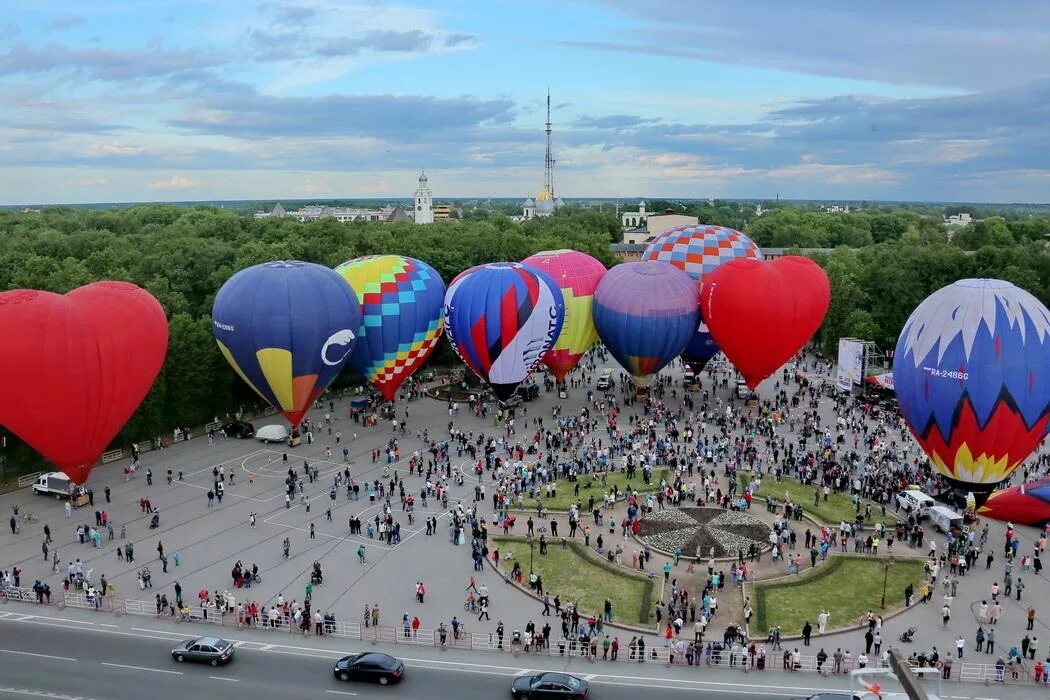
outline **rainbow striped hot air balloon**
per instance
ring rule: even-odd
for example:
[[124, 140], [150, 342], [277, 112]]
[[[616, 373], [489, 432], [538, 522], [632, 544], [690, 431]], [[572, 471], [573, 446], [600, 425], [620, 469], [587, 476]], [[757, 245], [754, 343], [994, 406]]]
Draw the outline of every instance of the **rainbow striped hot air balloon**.
[[324, 266], [298, 261], [277, 261], [258, 265], [239, 271], [221, 287], [212, 306], [213, 329], [221, 351], [233, 368], [259, 395], [280, 411], [294, 427], [298, 426], [310, 406], [338, 374], [352, 351], [360, 326], [360, 306], [353, 290], [339, 274]]
[[[698, 284], [703, 284], [705, 276], [727, 261], [744, 258], [763, 259], [763, 255], [757, 245], [745, 234], [727, 227], [699, 224], [676, 226], [655, 237], [643, 254], [642, 261], [659, 261], [669, 263], [689, 274]], [[682, 354], [683, 360], [698, 374], [719, 350], [702, 316], [697, 330]]]
[[443, 307], [445, 286], [438, 273], [429, 265], [416, 259], [394, 255], [359, 257], [342, 264], [335, 269], [351, 286], [360, 302], [362, 323], [350, 360], [353, 367], [388, 400], [392, 400], [401, 384], [426, 361], [439, 340], [443, 327]]
[[646, 386], [650, 379], [682, 351], [695, 331], [699, 317], [699, 287], [688, 275], [667, 263], [657, 262], [633, 262], [615, 266], [603, 277], [594, 294], [594, 318], [599, 336], [619, 363], [630, 373], [638, 386]]
[[563, 382], [567, 374], [576, 367], [583, 356], [596, 343], [598, 336], [594, 324], [592, 311], [594, 290], [607, 271], [603, 264], [587, 254], [572, 250], [541, 251], [523, 260], [523, 264], [545, 271], [561, 289], [565, 305], [565, 319], [561, 333], [553, 348], [544, 355], [543, 362], [548, 366], [559, 382]]
[[905, 324], [895, 348], [894, 383], [902, 413], [922, 449], [929, 455], [933, 468], [963, 492], [973, 491], [980, 506], [994, 486], [1008, 477], [1040, 443], [1046, 435], [1050, 413], [1050, 311], [1032, 295], [1006, 281], [989, 279], [963, 279], [934, 292], [916, 308]]

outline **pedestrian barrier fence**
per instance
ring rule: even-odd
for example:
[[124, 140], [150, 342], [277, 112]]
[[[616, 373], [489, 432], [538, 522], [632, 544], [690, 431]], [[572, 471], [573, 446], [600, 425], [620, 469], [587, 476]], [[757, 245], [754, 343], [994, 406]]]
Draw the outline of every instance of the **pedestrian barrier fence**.
[[[708, 666], [751, 672], [774, 671], [820, 673], [824, 675], [847, 674], [855, 667], [855, 659], [842, 663], [836, 672], [833, 660], [829, 658], [818, 670], [816, 655], [795, 654], [793, 665], [789, 656], [785, 661], [783, 651], [773, 650], [762, 659], [742, 651], [725, 650], [689, 660], [688, 656], [660, 643], [654, 634], [651, 638], [656, 644], [633, 649], [623, 640], [616, 656], [606, 656], [602, 641], [592, 645], [576, 640], [546, 640], [543, 645], [533, 644], [526, 650], [523, 638], [516, 642], [509, 631], [502, 638], [495, 633], [467, 632], [461, 625], [458, 637], [447, 627], [444, 647], [468, 650], [482, 650], [519, 655], [563, 656], [620, 662]], [[339, 638], [395, 645], [442, 646], [439, 630], [404, 628], [325, 620], [322, 634]], [[266, 609], [252, 620], [242, 613], [210, 610], [206, 619], [200, 606], [194, 605], [185, 619], [177, 609], [174, 617], [180, 621], [294, 634], [303, 632], [292, 619], [282, 614], [271, 620]], [[147, 600], [117, 599], [103, 596], [93, 597], [78, 591], [65, 591], [56, 596], [58, 606], [140, 616], [171, 617], [171, 608], [166, 608], [158, 615], [155, 602]], [[1022, 662], [1018, 662], [1001, 670], [993, 664], [969, 663], [956, 664], [959, 673], [952, 673], [951, 679], [966, 682], [986, 682], [1020, 683], [1030, 681], [1030, 670]], [[10, 600], [37, 604], [37, 594], [33, 588], [0, 587], [0, 604]], [[311, 620], [306, 634], [315, 635], [315, 623]]]
[[222, 423], [218, 421], [208, 422], [204, 427], [205, 433], [218, 432], [221, 427], [222, 427]]
[[101, 460], [103, 464], [110, 463], [119, 460], [124, 456], [124, 449], [115, 449], [104, 453], [103, 454]]
[[137, 443], [136, 442], [134, 446], [137, 452], [141, 454], [153, 450], [154, 446], [153, 441], [144, 441]]
[[42, 474], [42, 472], [34, 472], [32, 473], [23, 475], [18, 477], [17, 484], [19, 488], [25, 488], [35, 483]]

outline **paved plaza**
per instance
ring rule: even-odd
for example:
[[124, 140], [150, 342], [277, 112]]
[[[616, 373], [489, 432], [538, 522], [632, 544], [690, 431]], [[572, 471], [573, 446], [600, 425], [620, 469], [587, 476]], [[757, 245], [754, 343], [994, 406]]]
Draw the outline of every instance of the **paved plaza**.
[[[313, 591], [313, 609], [334, 613], [340, 621], [358, 622], [365, 607], [379, 604], [382, 625], [399, 626], [402, 614], [419, 617], [423, 628], [432, 628], [457, 616], [471, 632], [492, 631], [501, 619], [509, 632], [532, 620], [539, 623], [541, 605], [489, 567], [474, 573], [469, 548], [450, 542], [448, 511], [433, 499], [424, 507], [418, 498], [424, 479], [407, 475], [408, 459], [427, 445], [416, 434], [426, 428], [432, 439], [445, 440], [450, 419], [460, 431], [497, 437], [505, 431], [492, 417], [478, 418], [465, 409], [451, 419], [445, 402], [425, 398], [397, 405], [399, 421], [408, 408], [407, 430], [394, 433], [389, 420], [369, 429], [351, 419], [346, 399], [332, 411], [332, 433], [317, 431], [313, 443], [291, 448], [245, 440], [200, 437], [141, 455], [140, 470], [126, 480], [123, 461], [95, 468], [87, 485], [94, 491], [94, 506], [77, 509], [68, 520], [61, 502], [23, 490], [0, 495], [0, 510], [8, 515], [16, 504], [38, 518], [13, 536], [6, 527], [0, 539], [0, 569], [22, 568], [22, 587], [40, 579], [60, 591], [68, 562], [79, 558], [96, 583], [104, 575], [116, 589], [116, 597], [152, 601], [158, 592], [173, 600], [173, 584], [180, 581], [186, 601], [196, 601], [197, 590], [231, 591], [239, 602], [269, 603], [279, 594], [301, 601], [313, 561], [322, 562], [326, 580]], [[940, 621], [943, 592], [939, 584], [930, 605], [919, 604], [886, 622], [882, 635], [889, 645], [910, 625], [919, 629], [915, 642], [902, 648], [906, 652], [937, 647], [942, 655], [955, 653], [955, 637], [965, 637], [965, 659], [994, 663], [996, 657], [974, 651], [978, 606], [1004, 574], [1002, 550], [1005, 524], [987, 520], [991, 527], [988, 543], [973, 572], [960, 579], [948, 626]], [[393, 437], [398, 438], [402, 462], [388, 466], [391, 477], [396, 469], [417, 501], [415, 523], [409, 524], [395, 496], [392, 515], [401, 524], [402, 542], [391, 547], [365, 535], [349, 535], [348, 518], [358, 517], [367, 522], [382, 510], [381, 499], [347, 500], [344, 487], [329, 498], [334, 475], [348, 466], [357, 483], [384, 480], [383, 446]], [[1003, 615], [997, 626], [997, 654], [1021, 643], [1029, 603], [1039, 612], [1033, 632], [1040, 657], [1050, 656], [1050, 587], [1045, 576], [1021, 572], [1017, 564], [1013, 572], [1026, 582], [1022, 600], [1002, 597]], [[536, 415], [549, 421], [553, 405], [561, 404], [563, 415], [579, 414], [598, 375], [589, 372], [590, 384], [570, 390], [567, 399], [541, 389], [540, 398], [518, 410], [516, 441], [529, 442]], [[299, 501], [286, 508], [284, 480], [289, 467], [301, 472], [304, 461], [320, 472], [316, 482], [308, 483], [309, 510]], [[474, 504], [475, 477], [469, 455], [457, 456], [455, 445], [450, 447], [451, 462], [466, 475], [464, 486], [451, 485], [449, 507]], [[76, 542], [76, 526], [95, 523], [94, 509], [104, 509], [117, 534], [111, 542], [104, 535], [101, 548]], [[489, 587], [491, 621], [480, 622], [462, 609], [471, 575]], [[807, 652], [863, 649], [863, 631], [852, 630], [816, 636]], [[262, 581], [247, 589], [233, 589], [230, 571], [236, 561], [258, 566]], [[725, 369], [709, 405], [720, 412], [728, 405], [747, 410], [730, 394], [734, 383]], [[41, 551], [43, 523], [49, 524], [61, 564], [56, 574]], [[228, 474], [224, 500], [209, 508], [207, 495], [219, 464]], [[740, 591], [727, 587], [723, 617], [739, 621]], [[1037, 530], [1020, 528], [1021, 554], [1031, 554], [1039, 541]], [[671, 370], [677, 395], [664, 398], [675, 411], [683, 399], [680, 368]], [[833, 400], [822, 396], [818, 405], [826, 426], [835, 426]], [[160, 528], [148, 529], [150, 517], [139, 505], [145, 497], [160, 513]], [[153, 588], [140, 591], [136, 577], [143, 565], [151, 568]], [[134, 542], [135, 563], [117, 559], [116, 548]], [[623, 407], [619, 425], [627, 426], [630, 415], [642, 416], [641, 405]], [[492, 522], [492, 500], [477, 503], [480, 515]], [[423, 581], [428, 591], [423, 605], [415, 601], [415, 584]], [[685, 577], [685, 561], [675, 571], [685, 585], [695, 586], [697, 579]], [[283, 420], [277, 415], [252, 420], [256, 428]], [[425, 518], [437, 517], [437, 534], [425, 534]], [[168, 571], [163, 573], [157, 550], [159, 541], [168, 557]], [[772, 397], [775, 387], [771, 378], [759, 390], [763, 398]], [[984, 552], [994, 551], [997, 559], [991, 569], [985, 569]], [[899, 607], [904, 591], [889, 591], [890, 604]], [[328, 406], [310, 413], [312, 421], [322, 423]], [[642, 546], [632, 539], [624, 542], [626, 553]], [[282, 541], [290, 539], [290, 557], [282, 557]], [[358, 547], [365, 546], [367, 563], [358, 562]], [[845, 623], [832, 612], [831, 628]], [[658, 554], [650, 567], [658, 570], [663, 561]], [[901, 439], [895, 426], [886, 439]], [[705, 373], [703, 387], [711, 389], [712, 379]], [[176, 476], [170, 486], [165, 478], [168, 469]], [[349, 448], [349, 465], [343, 461], [343, 447]], [[764, 631], [752, 629], [752, 635], [764, 639]], [[253, 512], [257, 518], [256, 528], [248, 525]], [[594, 437], [609, 439], [601, 427]], [[764, 575], [785, 574], [770, 567]], [[146, 470], [152, 471], [152, 485], [147, 485]], [[722, 629], [729, 620], [720, 619], [715, 629]], [[701, 393], [692, 394], [699, 410]], [[727, 486], [718, 465], [721, 488]], [[943, 548], [943, 534], [933, 537]], [[623, 629], [621, 639], [636, 632]], [[786, 421], [779, 431], [791, 432]], [[381, 452], [373, 463], [372, 450]]]

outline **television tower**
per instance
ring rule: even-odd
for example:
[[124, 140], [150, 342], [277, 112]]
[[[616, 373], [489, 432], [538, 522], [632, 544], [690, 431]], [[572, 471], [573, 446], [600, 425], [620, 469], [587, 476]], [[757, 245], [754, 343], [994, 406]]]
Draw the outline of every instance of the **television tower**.
[[544, 186], [550, 196], [551, 200], [555, 200], [554, 179], [554, 169], [555, 161], [552, 154], [552, 140], [551, 107], [550, 92], [548, 87], [547, 100], [547, 118], [545, 126], [546, 140], [545, 169], [545, 175]]

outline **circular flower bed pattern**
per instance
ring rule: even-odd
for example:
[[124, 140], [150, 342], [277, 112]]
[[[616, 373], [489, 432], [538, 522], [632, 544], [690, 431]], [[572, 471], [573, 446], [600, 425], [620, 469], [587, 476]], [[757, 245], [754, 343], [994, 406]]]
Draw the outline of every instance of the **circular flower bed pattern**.
[[708, 557], [713, 546], [716, 559], [737, 556], [738, 551], [748, 552], [751, 545], [755, 544], [760, 550], [768, 546], [768, 538], [771, 527], [747, 513], [710, 508], [685, 507], [686, 508], [655, 511], [642, 519], [638, 536], [641, 541], [660, 551], [671, 553], [680, 547], [684, 556], [695, 556], [698, 551], [701, 558]]

